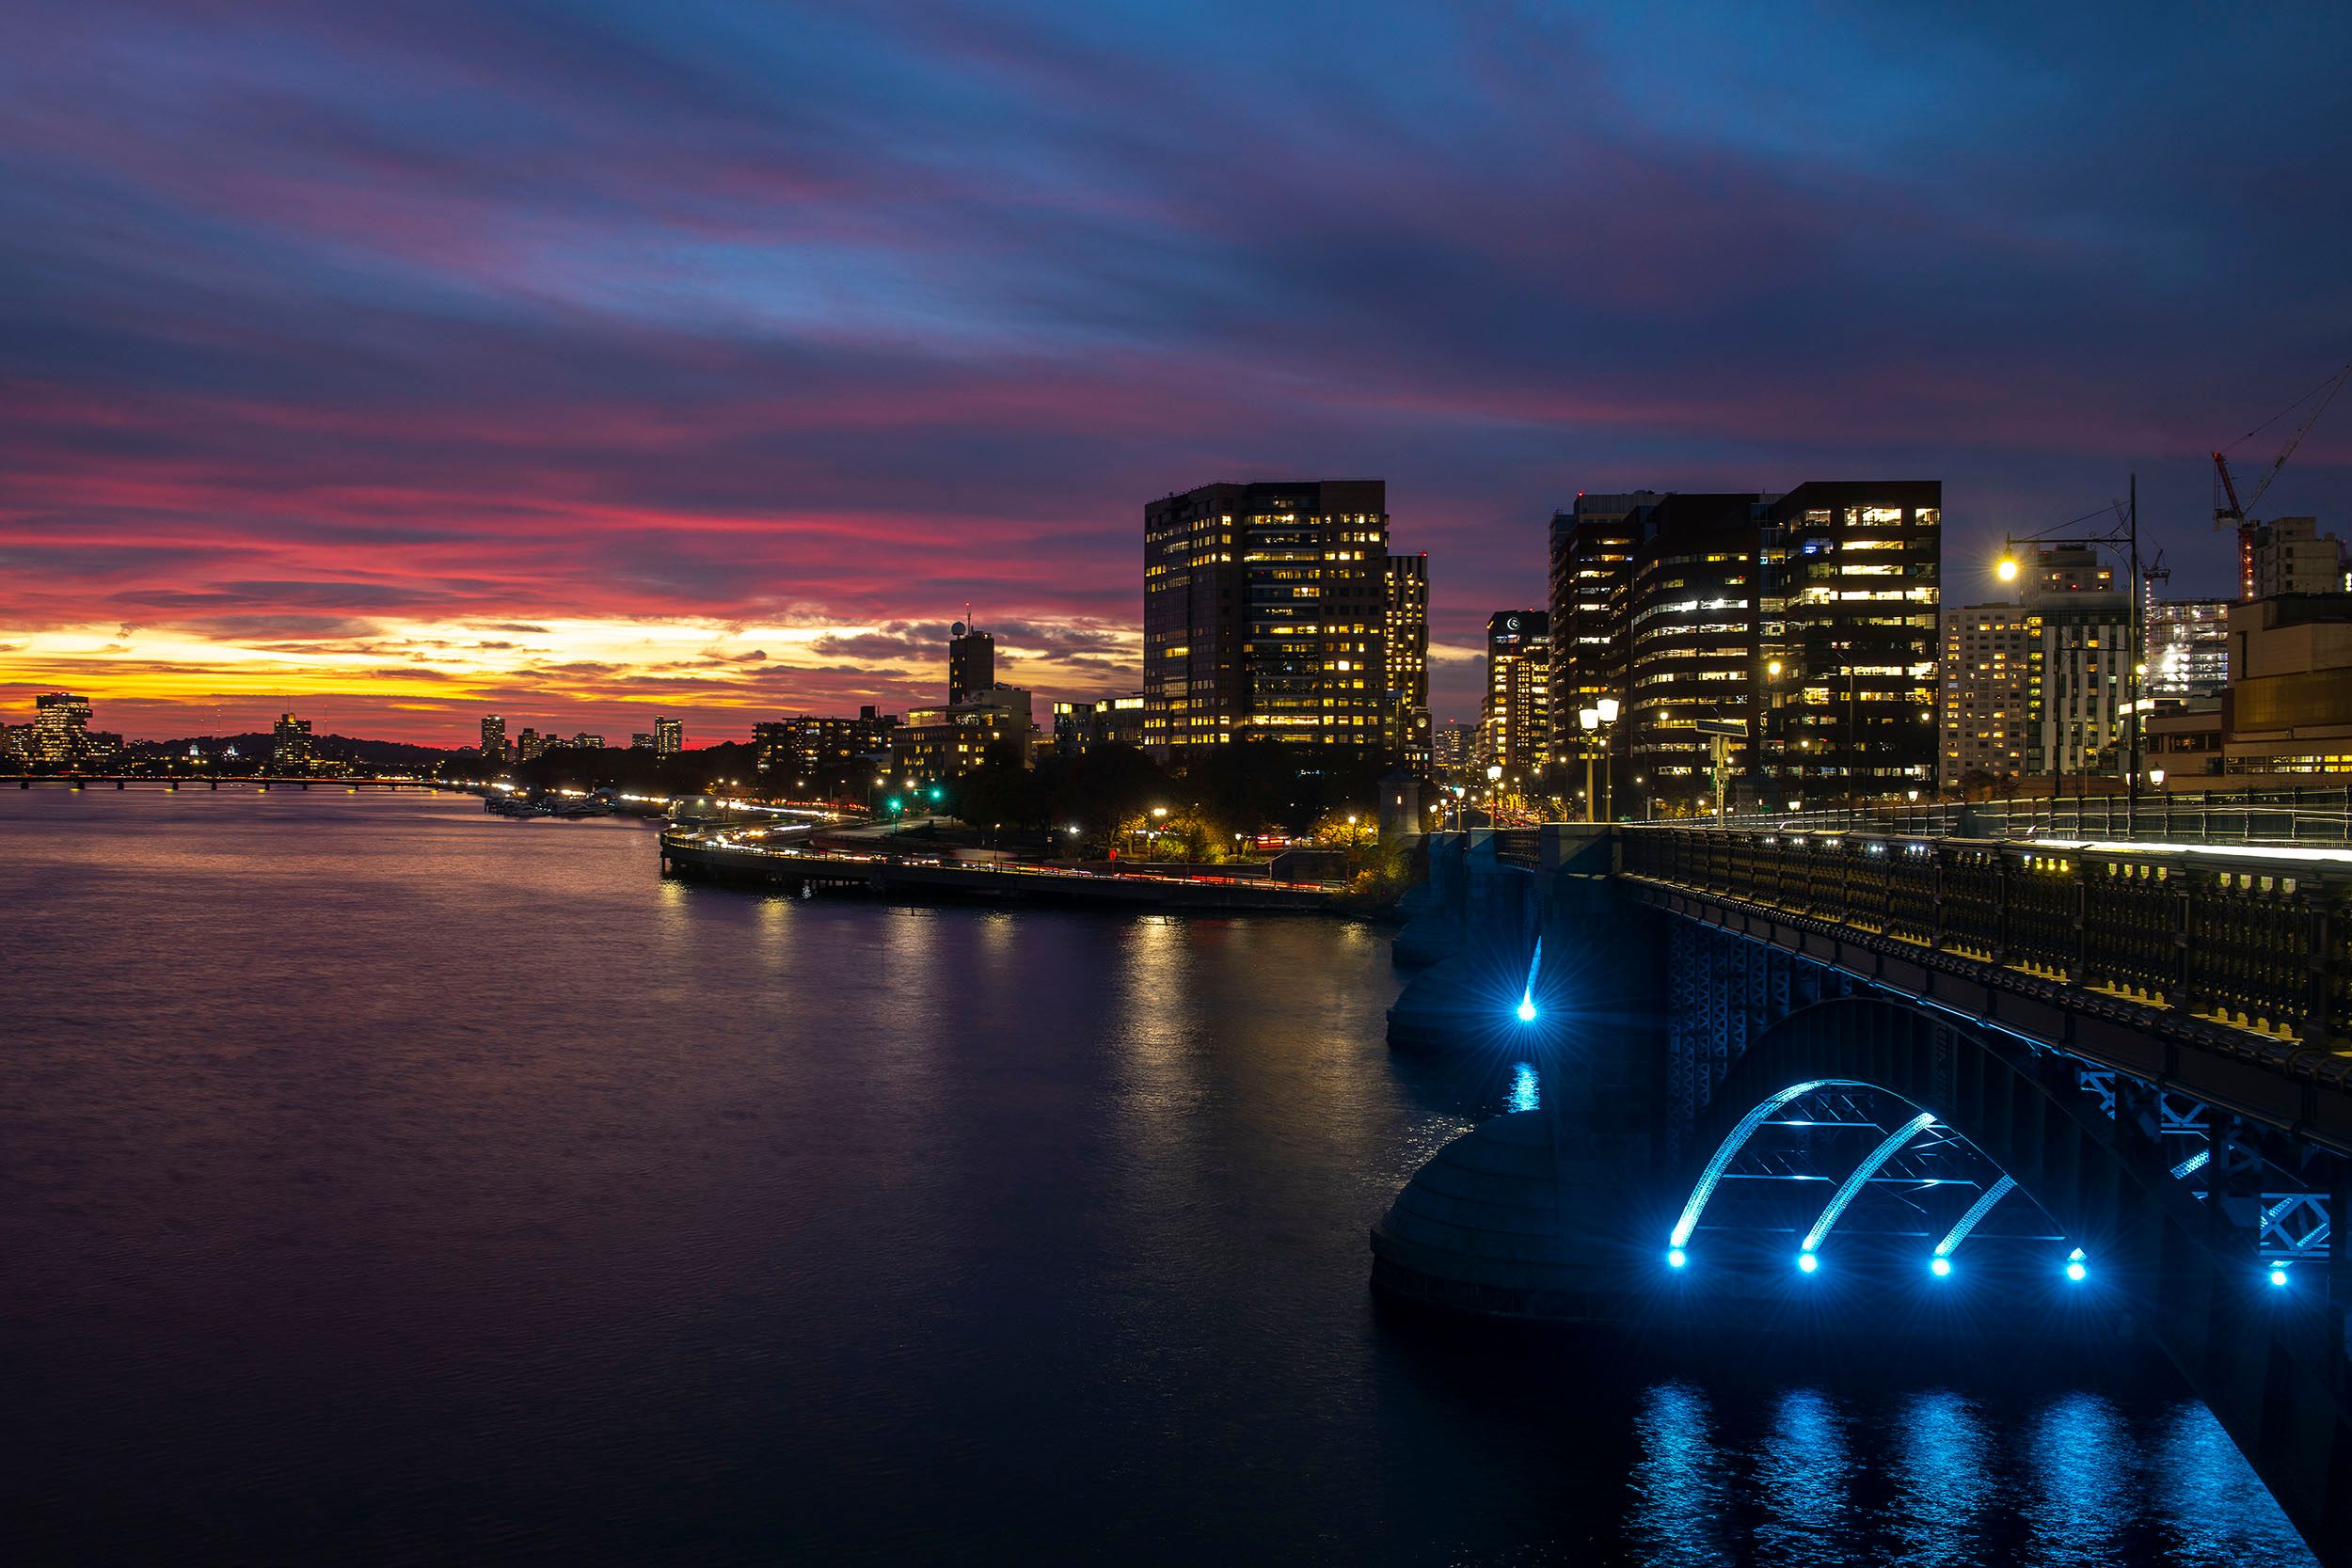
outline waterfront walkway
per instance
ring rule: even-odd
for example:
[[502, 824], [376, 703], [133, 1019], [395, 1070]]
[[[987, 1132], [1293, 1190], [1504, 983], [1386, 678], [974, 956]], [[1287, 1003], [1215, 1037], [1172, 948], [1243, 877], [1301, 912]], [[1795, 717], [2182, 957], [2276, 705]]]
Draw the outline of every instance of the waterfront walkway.
[[1028, 863], [957, 862], [943, 855], [866, 854], [819, 850], [763, 840], [738, 828], [665, 831], [660, 849], [665, 872], [704, 879], [759, 883], [793, 890], [851, 892], [902, 898], [957, 898], [993, 901], [1081, 903], [1223, 911], [1323, 911], [1334, 909], [1339, 890], [1331, 885], [1270, 881], [1263, 878], [1180, 877], [1134, 872], [1105, 872]]

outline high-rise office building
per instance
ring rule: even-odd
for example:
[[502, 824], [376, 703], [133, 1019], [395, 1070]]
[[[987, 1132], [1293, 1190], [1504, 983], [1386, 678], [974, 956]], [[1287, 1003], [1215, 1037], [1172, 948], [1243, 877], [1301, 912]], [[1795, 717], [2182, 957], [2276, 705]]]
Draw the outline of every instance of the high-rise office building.
[[1586, 756], [1602, 757], [1604, 748], [1616, 750], [1617, 731], [1584, 731], [1578, 716], [1604, 697], [1627, 700], [1628, 602], [1643, 515], [1664, 498], [1655, 491], [1618, 494], [1579, 493], [1572, 510], [1554, 513], [1549, 529], [1551, 756], [1580, 784]]
[[528, 762], [541, 754], [551, 742], [552, 737], [542, 736], [534, 727], [525, 727], [519, 733], [516, 742], [516, 761]]
[[1386, 564], [1387, 595], [1384, 629], [1387, 695], [1384, 746], [1415, 774], [1426, 774], [1431, 765], [1428, 700], [1428, 588], [1426, 553], [1389, 555]]
[[87, 697], [65, 691], [37, 694], [30, 736], [31, 755], [35, 760], [50, 763], [76, 762], [90, 755], [93, 749], [89, 729], [92, 708]]
[[1753, 756], [1754, 677], [1758, 624], [1758, 549], [1769, 499], [1755, 493], [1673, 493], [1628, 514], [1641, 530], [1627, 597], [1626, 673], [1619, 722], [1625, 736], [1611, 747], [1625, 773], [1612, 804], [1630, 805], [1637, 797], [1623, 793], [1621, 785], [1639, 780], [1640, 797], [1686, 804], [1711, 796], [1714, 727], [1738, 724], [1748, 738], [1735, 740], [1734, 768]]
[[312, 729], [310, 721], [283, 712], [273, 727], [273, 766], [281, 772], [308, 772], [313, 760]]
[[2113, 770], [2124, 736], [2133, 655], [2129, 592], [2091, 548], [2067, 546], [2037, 550], [2021, 574], [2023, 604], [2039, 619], [2041, 658], [2040, 702], [2033, 764], [2035, 770], [2058, 774]]
[[2042, 658], [2041, 622], [2038, 613], [2019, 603], [1947, 607], [1943, 613], [1938, 784], [1952, 789], [1977, 775], [1996, 779], [2032, 774], [2039, 745]]
[[1945, 788], [1958, 787], [1975, 774], [1994, 778], [2113, 771], [2127, 724], [2131, 643], [2129, 593], [2093, 550], [2075, 546], [2036, 549], [2019, 564], [2020, 600], [1953, 608], [1945, 613], [1939, 689], [1937, 780]]
[[603, 735], [585, 732], [580, 732], [573, 736], [569, 744], [576, 748], [590, 749], [601, 749], [604, 745]]
[[1764, 686], [1765, 755], [1779, 785], [1843, 794], [1887, 795], [1929, 784], [1937, 773], [1941, 485], [1937, 481], [1808, 483], [1772, 500], [1758, 547], [1758, 651]]
[[1432, 743], [1433, 771], [1440, 781], [1458, 781], [1470, 766], [1474, 749], [1474, 732], [1470, 726], [1456, 723], [1435, 726]]
[[2206, 598], [2153, 602], [2147, 606], [2145, 695], [2158, 701], [2217, 698], [2226, 690], [2229, 678], [2228, 599]]
[[957, 621], [952, 626], [948, 651], [948, 705], [959, 704], [996, 685], [993, 635]]
[[658, 717], [654, 736], [654, 749], [659, 756], [677, 755], [683, 749], [682, 721], [676, 718]]
[[1549, 688], [1550, 657], [1548, 611], [1537, 610], [1501, 610], [1490, 616], [1487, 627], [1487, 683], [1483, 721], [1487, 765], [1502, 767], [1504, 786], [1521, 792], [1538, 787], [1547, 763], [1551, 728]]
[[503, 717], [492, 715], [482, 718], [480, 725], [480, 750], [485, 761], [499, 763], [505, 761], [507, 752], [505, 724]]
[[1363, 747], [1381, 745], [1388, 680], [1385, 642], [1388, 589], [1385, 484], [1380, 480], [1209, 484], [1145, 506], [1145, 713], [1147, 744], [1161, 752], [1247, 737]]

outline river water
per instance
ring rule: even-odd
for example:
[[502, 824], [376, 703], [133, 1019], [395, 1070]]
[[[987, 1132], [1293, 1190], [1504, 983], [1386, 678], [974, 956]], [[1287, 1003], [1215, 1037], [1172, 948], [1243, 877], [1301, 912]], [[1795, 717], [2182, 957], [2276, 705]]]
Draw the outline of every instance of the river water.
[[2161, 1369], [1984, 1356], [1951, 1364], [1775, 1351], [1656, 1365], [1613, 1347], [1437, 1331], [1379, 1313], [1368, 1294], [1365, 1228], [1430, 1151], [1519, 1091], [1510, 1066], [1398, 1062], [1381, 1042], [1396, 984], [1376, 930], [1317, 920], [1169, 918], [799, 901], [661, 880], [644, 824], [498, 820], [453, 798], [0, 792], [0, 1536], [11, 1562], [691, 1562], [2304, 1563], [2311, 1560], [2212, 1418]]

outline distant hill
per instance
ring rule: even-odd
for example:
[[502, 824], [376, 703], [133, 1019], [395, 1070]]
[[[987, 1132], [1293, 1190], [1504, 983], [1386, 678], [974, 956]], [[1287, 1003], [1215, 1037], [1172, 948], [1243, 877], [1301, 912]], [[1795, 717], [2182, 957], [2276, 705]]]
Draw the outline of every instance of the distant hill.
[[[454, 749], [430, 747], [393, 741], [329, 735], [311, 737], [313, 753], [320, 758], [417, 768], [427, 767], [451, 755]], [[123, 754], [136, 756], [185, 755], [191, 746], [199, 746], [207, 757], [217, 757], [226, 747], [234, 746], [241, 758], [266, 759], [272, 754], [275, 742], [271, 732], [250, 732], [232, 735], [195, 736], [128, 743]]]

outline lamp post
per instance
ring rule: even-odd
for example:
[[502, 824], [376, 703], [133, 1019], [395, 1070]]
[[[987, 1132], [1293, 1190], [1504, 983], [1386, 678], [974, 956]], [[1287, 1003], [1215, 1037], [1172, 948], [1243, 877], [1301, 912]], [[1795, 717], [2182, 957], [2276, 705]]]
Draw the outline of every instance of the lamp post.
[[1597, 823], [1610, 817], [1605, 802], [1609, 784], [1609, 768], [1602, 769], [1601, 794], [1595, 794], [1594, 765], [1597, 752], [1605, 754], [1608, 750], [1610, 730], [1619, 716], [1621, 705], [1613, 696], [1602, 696], [1591, 706], [1579, 709], [1579, 722], [1587, 735], [1585, 796], [1588, 823]]
[[1597, 822], [1597, 797], [1595, 786], [1594, 762], [1597, 730], [1600, 721], [1598, 707], [1587, 706], [1579, 711], [1579, 722], [1585, 734], [1586, 785], [1584, 793], [1586, 811], [1586, 823]]
[[1498, 763], [1489, 765], [1486, 772], [1489, 783], [1488, 811], [1490, 829], [1495, 825], [1495, 810], [1500, 792], [1500, 783], [1503, 774], [1503, 767]]

